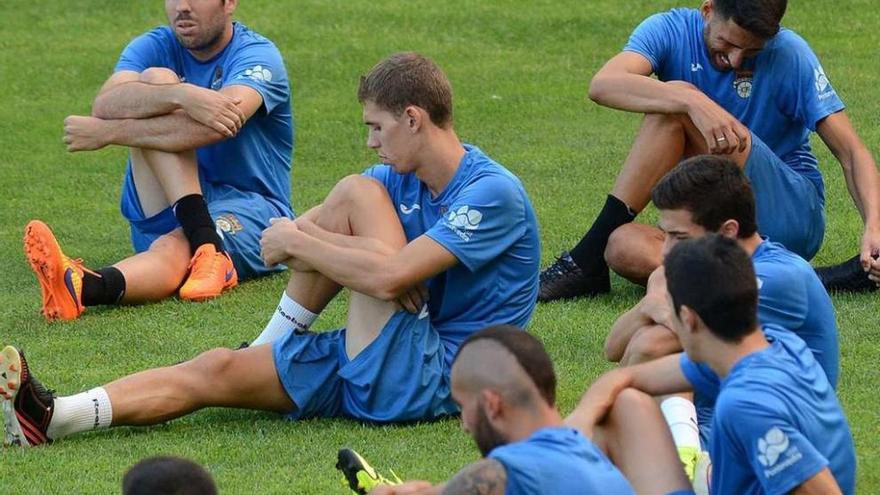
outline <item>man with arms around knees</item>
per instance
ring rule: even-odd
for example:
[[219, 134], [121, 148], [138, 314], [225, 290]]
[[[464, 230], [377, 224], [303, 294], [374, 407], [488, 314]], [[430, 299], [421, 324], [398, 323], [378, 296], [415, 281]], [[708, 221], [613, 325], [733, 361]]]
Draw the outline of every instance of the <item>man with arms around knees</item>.
[[[539, 341], [531, 335], [508, 326], [495, 326], [471, 335], [461, 346], [452, 366], [452, 394], [461, 409], [462, 426], [473, 437], [484, 459], [465, 467], [447, 483], [435, 486], [423, 481], [381, 485], [370, 491], [374, 495], [432, 494], [459, 495], [478, 493], [485, 494], [531, 495], [581, 493], [610, 493], [621, 495], [634, 493], [625, 478], [592, 443], [577, 431], [564, 425], [555, 404], [556, 378], [550, 358]], [[365, 461], [351, 449], [340, 450], [338, 468], [342, 470], [355, 493], [365, 493], [383, 481]]]
[[[624, 402], [640, 402], [639, 407], [628, 404], [629, 417], [608, 437], [624, 456], [636, 448], [641, 458], [655, 460], [659, 457], [642, 443], [621, 436], [633, 428], [654, 428], [663, 421], [651, 396], [692, 391], [717, 399], [709, 447], [712, 461], [710, 492], [715, 495], [854, 493], [856, 460], [850, 429], [827, 377], [801, 338], [774, 325], [760, 325], [757, 320], [758, 289], [757, 278], [747, 253], [732, 239], [713, 234], [702, 238], [683, 241], [674, 247], [664, 260], [672, 323], [685, 352], [631, 367], [619, 368], [603, 375], [591, 386], [566, 422], [585, 431], [597, 430], [606, 434], [604, 425]], [[648, 467], [635, 464], [620, 467], [630, 480], [645, 473]], [[613, 452], [608, 456], [620, 466]]]
[[794, 32], [780, 27], [787, 0], [705, 0], [699, 9], [676, 9], [649, 17], [634, 30], [623, 52], [610, 59], [591, 81], [589, 97], [603, 106], [645, 114], [643, 124], [603, 209], [583, 239], [542, 274], [540, 300], [551, 300], [597, 294], [609, 291], [608, 263], [620, 275], [642, 284], [661, 261], [660, 246], [662, 239], [639, 230], [617, 231], [632, 220], [647, 205], [652, 187], [684, 157], [707, 153], [728, 155], [749, 176], [755, 191], [759, 230], [809, 261], [820, 248], [825, 231], [824, 184], [808, 139], [816, 131], [842, 166], [849, 190], [865, 224], [859, 256], [833, 270], [819, 270], [828, 289], [872, 290], [880, 279], [880, 180], [874, 159], [854, 130], [841, 101], [808, 44]]
[[[369, 169], [365, 175], [342, 179], [323, 202], [296, 221], [279, 219], [263, 233], [262, 248], [267, 265], [285, 262], [293, 269], [283, 308], [275, 313], [278, 318], [296, 317], [273, 342], [238, 350], [214, 349], [180, 365], [137, 373], [78, 395], [54, 399], [35, 381], [20, 352], [11, 346], [4, 349], [0, 369], [8, 374], [1, 385], [9, 443], [37, 444], [80, 431], [116, 425], [149, 425], [172, 419], [205, 407], [234, 407], [286, 412], [293, 419], [308, 417], [348, 417], [371, 422], [399, 422], [431, 419], [459, 412], [450, 394], [449, 370], [460, 342], [479, 329], [496, 324], [526, 325], [534, 310], [540, 254], [537, 226], [531, 205], [518, 179], [473, 146], [460, 144], [453, 128], [451, 87], [445, 75], [433, 62], [417, 54], [403, 52], [378, 63], [361, 81], [359, 92], [369, 133], [368, 143], [386, 163]], [[352, 290], [346, 329], [323, 333], [309, 333], [303, 314], [318, 314], [344, 285]], [[413, 312], [397, 311], [400, 305]]]
[[[661, 250], [665, 254], [682, 240], [701, 237], [709, 233], [717, 233], [735, 240], [751, 257], [759, 283], [758, 319], [763, 325], [772, 324], [794, 333], [803, 339], [825, 372], [832, 387], [836, 387], [839, 371], [839, 355], [838, 334], [834, 308], [829, 296], [811, 267], [801, 258], [771, 240], [763, 239], [756, 230], [754, 197], [748, 180], [737, 166], [728, 159], [709, 155], [702, 155], [684, 161], [661, 179], [652, 192], [652, 200], [659, 209], [659, 224], [665, 239]], [[668, 305], [664, 270], [661, 266], [650, 277], [647, 294], [639, 303], [615, 322], [605, 343], [606, 358], [628, 366], [648, 361], [681, 351], [681, 344], [672, 326], [672, 315]], [[663, 405], [664, 413], [670, 424], [691, 425], [684, 431], [693, 431], [693, 435], [683, 433], [675, 436], [677, 445], [697, 453], [700, 446], [696, 436], [695, 424], [704, 442], [708, 439], [714, 401], [698, 394], [695, 398], [696, 410], [690, 400], [675, 397]], [[688, 458], [689, 465], [693, 466], [697, 458]]]
[[179, 292], [181, 299], [200, 300], [214, 297], [242, 280], [282, 269], [264, 266], [260, 257], [259, 235], [273, 217], [290, 217], [290, 162], [294, 142], [288, 77], [280, 54], [272, 42], [231, 19], [239, 0], [166, 0], [165, 8], [169, 23], [135, 38], [124, 50], [111, 77], [104, 84], [93, 103], [91, 116], [69, 116], [65, 121], [65, 141], [70, 151], [95, 150], [112, 144], [130, 148], [121, 201], [122, 213], [130, 223], [132, 243], [137, 254], [110, 266], [92, 271], [63, 254], [49, 227], [36, 219], [25, 228], [25, 253], [42, 287], [43, 313], [48, 319], [74, 320], [88, 306], [161, 300]]

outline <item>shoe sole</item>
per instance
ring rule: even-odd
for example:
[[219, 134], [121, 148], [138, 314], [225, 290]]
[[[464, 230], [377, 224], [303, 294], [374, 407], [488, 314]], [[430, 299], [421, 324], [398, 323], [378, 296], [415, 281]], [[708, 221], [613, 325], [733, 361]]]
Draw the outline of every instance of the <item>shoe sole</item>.
[[336, 467], [343, 475], [348, 483], [349, 488], [356, 493], [363, 495], [367, 495], [366, 491], [359, 487], [359, 481], [357, 477], [357, 472], [362, 470], [366, 472], [370, 475], [375, 477], [375, 473], [369, 465], [365, 462], [361, 456], [351, 449], [342, 449], [338, 451]]
[[0, 354], [0, 390], [0, 401], [2, 401], [2, 408], [4, 420], [4, 446], [30, 446], [16, 414], [14, 406], [16, 396], [21, 385], [20, 376], [22, 367], [20, 355], [14, 347], [6, 346]]
[[[70, 292], [65, 280], [64, 255], [49, 227], [44, 223], [38, 220], [33, 220], [26, 227], [23, 242], [26, 257], [41, 286], [42, 302], [42, 313], [48, 321], [58, 320], [75, 320], [82, 312], [83, 308], [71, 297]], [[71, 304], [59, 304], [59, 301], [70, 300]]]

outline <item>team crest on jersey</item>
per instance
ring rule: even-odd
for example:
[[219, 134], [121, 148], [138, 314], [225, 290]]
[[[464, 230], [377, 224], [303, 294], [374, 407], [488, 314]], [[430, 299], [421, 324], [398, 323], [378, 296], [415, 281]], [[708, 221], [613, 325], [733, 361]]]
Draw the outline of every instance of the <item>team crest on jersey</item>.
[[214, 73], [211, 84], [211, 90], [218, 90], [222, 87], [223, 77], [223, 70], [221, 66], [217, 66]]
[[243, 226], [236, 216], [232, 214], [225, 214], [216, 218], [215, 223], [218, 232], [234, 235], [243, 230]]
[[747, 70], [740, 70], [742, 71], [737, 71], [734, 83], [734, 87], [738, 96], [744, 99], [750, 98], [753, 88], [753, 78], [754, 74], [753, 71]]

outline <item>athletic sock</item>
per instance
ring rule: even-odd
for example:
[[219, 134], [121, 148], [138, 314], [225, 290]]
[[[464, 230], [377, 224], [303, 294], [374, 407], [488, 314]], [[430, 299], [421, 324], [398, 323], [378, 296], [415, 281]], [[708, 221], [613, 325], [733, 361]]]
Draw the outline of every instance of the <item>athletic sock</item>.
[[671, 431], [676, 448], [691, 447], [700, 450], [700, 442], [696, 411], [694, 403], [680, 396], [673, 396], [662, 401], [660, 406], [664, 417]]
[[173, 205], [173, 213], [182, 227], [184, 234], [189, 242], [192, 255], [201, 246], [205, 244], [212, 244], [218, 252], [223, 252], [222, 241], [217, 232], [206, 202], [201, 194], [191, 194], [181, 198]]
[[588, 274], [607, 269], [607, 265], [604, 259], [604, 253], [610, 236], [617, 228], [634, 220], [637, 215], [624, 202], [609, 193], [606, 199], [605, 205], [589, 230], [580, 241], [570, 252], [571, 257], [581, 270]]
[[52, 418], [46, 432], [48, 437], [54, 440], [75, 433], [110, 427], [112, 420], [112, 408], [109, 397], [103, 387], [98, 387], [82, 393], [71, 396], [54, 399]]
[[83, 272], [82, 287], [82, 303], [84, 306], [107, 305], [114, 305], [119, 303], [125, 293], [126, 283], [124, 276], [121, 271], [112, 266], [98, 269], [95, 275], [87, 271]]
[[250, 345], [253, 346], [272, 342], [284, 336], [291, 330], [295, 330], [303, 332], [308, 330], [318, 315], [307, 309], [289, 297], [285, 291], [283, 293], [278, 305], [272, 317], [263, 331]]

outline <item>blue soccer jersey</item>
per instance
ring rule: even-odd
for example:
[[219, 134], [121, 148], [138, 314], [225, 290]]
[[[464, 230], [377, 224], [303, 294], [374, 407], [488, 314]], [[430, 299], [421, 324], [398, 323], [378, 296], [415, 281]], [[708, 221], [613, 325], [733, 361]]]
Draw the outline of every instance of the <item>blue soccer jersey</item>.
[[641, 54], [650, 61], [654, 72], [661, 81], [681, 80], [693, 84], [739, 120], [761, 139], [784, 162], [814, 183], [820, 195], [824, 198], [824, 185], [810, 146], [809, 135], [824, 117], [844, 109], [844, 105], [829, 82], [817, 58], [805, 40], [791, 30], [783, 29], [765, 44], [764, 48], [756, 57], [746, 60], [739, 70], [721, 71], [712, 66], [704, 37], [705, 22], [698, 9], [675, 9], [646, 18], [633, 32], [624, 50]]
[[427, 281], [430, 298], [428, 304], [432, 323], [446, 347], [446, 363], [450, 364], [461, 342], [471, 334], [493, 324], [509, 324], [524, 327], [528, 324], [536, 303], [540, 255], [540, 243], [537, 220], [527, 195], [518, 178], [489, 158], [476, 147], [465, 145], [466, 152], [455, 175], [443, 192], [436, 197], [414, 174], [397, 174], [389, 165], [377, 165], [364, 172], [384, 184], [397, 211], [408, 241], [425, 234], [451, 252], [460, 263]]
[[764, 332], [771, 346], [741, 358], [722, 381], [706, 364], [695, 363], [682, 353], [681, 368], [696, 392], [718, 397], [709, 447], [712, 464], [711, 491], [713, 495], [778, 495], [786, 494], [828, 467], [845, 495], [855, 493], [856, 458], [850, 429], [834, 392], [824, 372], [802, 340], [788, 331], [772, 325], [764, 325]]
[[[197, 149], [197, 155], [200, 179], [205, 196], [210, 202], [213, 185], [230, 186], [241, 191], [256, 193], [268, 199], [283, 212], [291, 215], [290, 198], [290, 168], [293, 146], [293, 128], [288, 77], [281, 55], [273, 43], [239, 23], [234, 23], [234, 32], [231, 41], [219, 54], [207, 61], [198, 61], [178, 42], [171, 28], [165, 26], [154, 29], [134, 39], [123, 51], [114, 70], [141, 72], [152, 67], [163, 67], [174, 71], [184, 82], [204, 88], [218, 90], [227, 86], [240, 85], [252, 88], [262, 96], [263, 105], [244, 125], [236, 137]], [[122, 200], [124, 213], [130, 218], [137, 216], [124, 210], [137, 208], [132, 206], [134, 192], [132, 172], [129, 165]]]
[[635, 493], [623, 475], [596, 446], [576, 430], [564, 427], [540, 429], [525, 440], [498, 447], [492, 450], [487, 457], [497, 460], [504, 466], [507, 476], [505, 495], [577, 494], [601, 494], [629, 495]]

